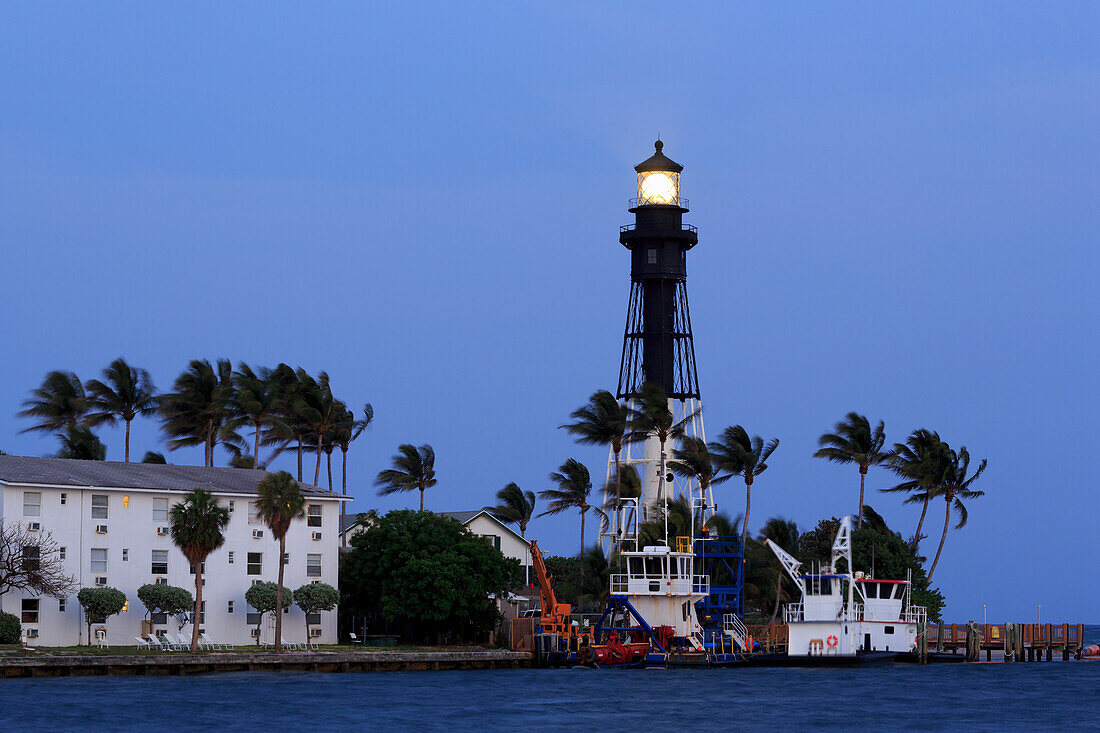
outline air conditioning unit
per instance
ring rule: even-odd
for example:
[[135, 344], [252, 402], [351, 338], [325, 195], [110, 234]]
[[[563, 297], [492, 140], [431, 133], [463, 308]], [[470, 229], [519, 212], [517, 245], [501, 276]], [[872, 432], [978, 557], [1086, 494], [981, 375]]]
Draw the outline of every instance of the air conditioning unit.
[[157, 536], [166, 536], [170, 534], [170, 528], [166, 526], [158, 526], [157, 529]]
[[27, 527], [28, 531], [41, 531], [41, 526], [40, 522], [28, 522]]
[[253, 529], [252, 532], [252, 537], [258, 539], [263, 537], [263, 530], [261, 529]]
[[311, 627], [310, 630], [310, 637], [320, 637], [322, 634], [322, 629], [319, 627]]
[[167, 578], [163, 577], [157, 577], [155, 580], [155, 584], [160, 585], [168, 585], [168, 582]]
[[108, 534], [108, 525], [97, 525], [95, 530], [96, 534]]
[[107, 578], [103, 576], [97, 576], [94, 581], [94, 585], [102, 587], [107, 585]]
[[34, 628], [26, 628], [26, 635], [28, 639], [33, 638], [38, 638], [39, 634], [38, 629]]
[[250, 632], [251, 637], [255, 638], [259, 637], [260, 630], [255, 628], [252, 628]]
[[316, 532], [312, 532], [312, 540], [315, 541], [320, 541], [322, 538], [322, 533], [318, 531], [314, 531]]

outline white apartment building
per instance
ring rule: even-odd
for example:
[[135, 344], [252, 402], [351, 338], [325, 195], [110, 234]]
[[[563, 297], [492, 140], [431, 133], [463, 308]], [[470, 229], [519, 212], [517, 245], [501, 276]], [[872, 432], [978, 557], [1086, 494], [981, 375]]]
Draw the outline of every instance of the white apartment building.
[[[137, 589], [145, 583], [160, 583], [194, 590], [195, 579], [188, 562], [173, 542], [168, 531], [168, 510], [193, 488], [207, 489], [231, 512], [224, 545], [209, 556], [205, 564], [201, 629], [216, 641], [239, 645], [254, 643], [258, 617], [245, 601], [245, 592], [254, 582], [277, 580], [278, 544], [255, 514], [256, 486], [269, 473], [257, 470], [0, 456], [0, 515], [5, 523], [18, 522], [51, 536], [63, 550], [65, 572], [77, 579], [77, 588], [101, 585], [120, 589], [128, 598], [126, 611], [107, 619], [106, 627], [109, 644], [133, 646], [148, 612], [137, 597]], [[307, 517], [293, 522], [287, 534], [284, 582], [291, 590], [311, 582], [323, 582], [338, 588], [339, 518], [340, 494], [301, 482], [307, 501]], [[68, 598], [37, 597], [12, 590], [0, 598], [0, 609], [21, 618], [23, 631], [38, 646], [65, 646], [87, 644], [87, 629], [75, 591]], [[328, 644], [337, 642], [336, 610], [315, 615], [308, 619], [310, 635], [316, 643]], [[303, 641], [307, 637], [307, 618], [295, 605], [284, 615], [283, 636], [289, 641]], [[178, 621], [161, 617], [152, 619], [155, 630], [179, 631]], [[262, 625], [262, 639], [271, 641], [270, 613]], [[182, 632], [189, 637], [192, 626], [186, 624]]]

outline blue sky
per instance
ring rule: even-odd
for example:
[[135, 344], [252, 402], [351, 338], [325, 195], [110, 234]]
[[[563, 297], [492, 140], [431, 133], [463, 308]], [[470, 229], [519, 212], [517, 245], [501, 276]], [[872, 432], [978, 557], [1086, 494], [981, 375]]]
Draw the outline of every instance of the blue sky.
[[[479, 5], [198, 3], [170, 10], [145, 3], [4, 4], [0, 35], [0, 238], [5, 268], [0, 449], [33, 456], [56, 452], [55, 440], [25, 434], [13, 413], [46, 371], [60, 367], [92, 379], [116, 355], [149, 369], [162, 389], [196, 356], [327, 370], [346, 402], [373, 402], [378, 420], [350, 454], [355, 510], [411, 505], [416, 497], [376, 498], [370, 481], [402, 441], [434, 445], [440, 482], [426, 500], [432, 509], [484, 506], [508, 480], [538, 491], [565, 457], [576, 456], [602, 477], [606, 454], [574, 445], [557, 427], [594, 389], [615, 387], [628, 292], [628, 257], [616, 241], [634, 185], [632, 166], [649, 155], [658, 130], [668, 155], [685, 166], [682, 182], [701, 241], [689, 258], [689, 291], [708, 435], [736, 422], [782, 443], [754, 488], [753, 525], [779, 513], [804, 525], [855, 509], [859, 475], [811, 457], [817, 437], [851, 409], [885, 421], [891, 443], [924, 426], [990, 462], [965, 530], [950, 534], [935, 580], [949, 598], [948, 618], [1031, 619], [1093, 621], [1100, 594], [1091, 567], [1099, 505], [1093, 472], [1097, 421], [1100, 135], [1100, 8], [1089, 3], [837, 4], [630, 3], [483, 3]], [[575, 552], [577, 517], [537, 519], [530, 532], [553, 552]], [[872, 491], [869, 500], [898, 530], [911, 534], [920, 511]], [[154, 422], [135, 427], [134, 451], [166, 450]], [[734, 514], [744, 498], [730, 482], [718, 502]], [[943, 515], [939, 503], [929, 510], [932, 552]], [[110, 458], [122, 459], [121, 432], [107, 431]], [[170, 461], [199, 464], [202, 452], [179, 451]], [[872, 471], [869, 487], [890, 485], [891, 476]]]

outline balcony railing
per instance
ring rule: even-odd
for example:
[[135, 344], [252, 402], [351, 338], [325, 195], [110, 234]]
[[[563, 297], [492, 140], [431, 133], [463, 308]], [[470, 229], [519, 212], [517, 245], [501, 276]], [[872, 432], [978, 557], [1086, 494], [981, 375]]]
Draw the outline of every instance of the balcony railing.
[[636, 208], [640, 206], [654, 206], [658, 205], [677, 206], [684, 208], [689, 208], [689, 200], [685, 197], [681, 197], [667, 204], [659, 204], [644, 200], [635, 197], [629, 199], [629, 208]]
[[[698, 231], [695, 225], [685, 224], [681, 226], [681, 231], [687, 231], [697, 234]], [[621, 233], [636, 230], [636, 224], [629, 224], [627, 225], [623, 225], [619, 228]]]

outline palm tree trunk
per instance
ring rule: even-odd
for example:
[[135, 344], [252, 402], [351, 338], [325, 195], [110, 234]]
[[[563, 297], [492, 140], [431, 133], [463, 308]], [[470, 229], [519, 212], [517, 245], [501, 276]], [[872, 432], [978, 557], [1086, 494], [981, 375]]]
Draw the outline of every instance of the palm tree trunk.
[[425, 489], [422, 485], [420, 488], [419, 486], [420, 498], [420, 512], [424, 512], [424, 493]]
[[326, 458], [328, 481], [328, 487], [330, 491], [332, 491], [333, 485], [332, 476], [331, 455], [331, 451], [326, 451]]
[[[346, 533], [344, 532], [346, 515], [346, 501], [341, 501], [340, 506], [340, 518], [341, 546], [346, 548]], [[346, 499], [346, 487], [347, 483], [346, 478], [346, 462], [347, 452], [345, 448], [341, 446], [342, 454], [342, 494]]]
[[921, 539], [921, 531], [923, 523], [925, 519], [930, 497], [926, 496], [923, 503], [922, 511], [916, 530], [914, 537], [913, 545], [914, 551], [919, 544]]
[[125, 442], [125, 462], [129, 463], [130, 459], [130, 443], [131, 421], [126, 419]]
[[282, 612], [283, 608], [282, 604], [283, 594], [284, 573], [285, 565], [284, 561], [285, 553], [285, 534], [279, 538], [279, 543], [280, 551], [278, 559], [278, 581], [275, 613], [276, 613], [275, 636], [275, 652], [279, 654], [282, 650], [282, 640], [281, 636], [282, 620]]
[[313, 483], [315, 486], [318, 485], [319, 479], [319, 473], [321, 465], [322, 446], [320, 437], [318, 437], [318, 441], [316, 446], [317, 456], [315, 471], [315, 475]]
[[945, 518], [943, 531], [934, 561], [928, 574], [928, 580], [930, 582], [939, 560], [949, 528], [951, 505], [951, 501], [952, 495], [949, 493], [945, 495], [946, 502]]
[[300, 432], [297, 437], [297, 480], [302, 482], [303, 468], [303, 446]]
[[745, 553], [745, 546], [748, 530], [751, 505], [751, 490], [752, 480], [751, 475], [745, 478], [746, 488], [746, 510], [743, 523], [741, 536], [742, 546], [742, 552]]
[[781, 593], [782, 589], [783, 570], [781, 567], [777, 572], [777, 589], [774, 610], [771, 618], [768, 623], [769, 626], [775, 623], [780, 606]]
[[621, 475], [620, 462], [621, 446], [614, 449], [615, 474], [616, 488], [616, 502], [615, 507], [616, 525], [615, 530], [617, 536], [621, 534], [622, 528], [621, 503], [622, 497]]
[[193, 615], [191, 647], [190, 650], [193, 654], [197, 651], [199, 635], [199, 631], [201, 615], [202, 593], [202, 560], [196, 564], [195, 581], [196, 585], [194, 615]]
[[860, 487], [859, 510], [857, 524], [857, 529], [862, 527], [864, 510], [863, 512], [864, 501], [865, 481], [865, 477], [867, 470], [867, 466], [860, 466], [860, 477], [861, 483]]
[[587, 508], [581, 508], [581, 550], [579, 558], [580, 562], [579, 564], [581, 585], [583, 586], [584, 574], [584, 559], [585, 537], [585, 517]]
[[260, 468], [259, 458], [260, 446], [261, 421], [257, 421], [256, 424], [254, 448], [254, 463], [253, 468]]

